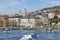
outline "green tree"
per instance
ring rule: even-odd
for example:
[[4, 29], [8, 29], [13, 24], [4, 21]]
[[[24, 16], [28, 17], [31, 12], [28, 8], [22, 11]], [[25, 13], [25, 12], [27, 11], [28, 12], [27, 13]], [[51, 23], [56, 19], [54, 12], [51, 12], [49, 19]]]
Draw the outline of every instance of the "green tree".
[[49, 18], [49, 24], [51, 28], [52, 25], [52, 18]]
[[55, 28], [58, 28], [57, 22], [58, 24], [59, 20], [58, 16], [54, 16], [53, 19], [54, 24], [55, 22]]
[[59, 20], [58, 16], [54, 16], [53, 18], [53, 22], [55, 22], [57, 24]]
[[55, 14], [55, 16], [53, 18], [53, 23], [54, 21], [57, 26], [59, 26], [57, 24], [59, 21], [59, 19], [57, 15], [58, 14], [60, 13], [60, 9], [58, 8], [56, 8], [52, 10]]

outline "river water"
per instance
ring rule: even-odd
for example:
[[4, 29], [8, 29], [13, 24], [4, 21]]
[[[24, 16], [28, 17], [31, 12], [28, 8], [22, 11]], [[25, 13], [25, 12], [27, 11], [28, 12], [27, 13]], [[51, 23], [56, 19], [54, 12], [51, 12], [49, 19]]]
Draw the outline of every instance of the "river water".
[[24, 35], [31, 35], [35, 34], [38, 35], [34, 38], [32, 39], [39, 40], [60, 40], [60, 33], [58, 32], [51, 32], [53, 33], [45, 32], [38, 32], [31, 30], [16, 30], [6, 31], [0, 30], [0, 40], [18, 40]]

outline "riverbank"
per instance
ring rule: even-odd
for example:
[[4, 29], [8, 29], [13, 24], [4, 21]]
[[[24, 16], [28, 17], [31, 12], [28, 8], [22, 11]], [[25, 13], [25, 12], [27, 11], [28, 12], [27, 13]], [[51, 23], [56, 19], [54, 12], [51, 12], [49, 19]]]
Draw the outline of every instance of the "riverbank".
[[[45, 29], [47, 28], [42, 28], [38, 27], [34, 28], [25, 28], [21, 27], [17, 27], [15, 28], [0, 28], [0, 30], [9, 31], [13, 30], [11, 31], [16, 30], [26, 30], [33, 31], [31, 30], [38, 32], [45, 32], [49, 31]], [[52, 32], [60, 32], [60, 28], [58, 29], [53, 29]]]

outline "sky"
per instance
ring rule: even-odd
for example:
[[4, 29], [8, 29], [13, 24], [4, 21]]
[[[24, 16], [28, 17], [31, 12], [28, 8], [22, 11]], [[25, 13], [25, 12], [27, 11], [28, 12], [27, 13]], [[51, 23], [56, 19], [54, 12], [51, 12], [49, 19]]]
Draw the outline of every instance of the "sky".
[[9, 14], [14, 13], [12, 14], [19, 13], [21, 11], [19, 10], [24, 11], [25, 7], [26, 9], [26, 10], [30, 12], [34, 11], [45, 8], [50, 7], [56, 6], [60, 6], [60, 0], [0, 0], [0, 14]]

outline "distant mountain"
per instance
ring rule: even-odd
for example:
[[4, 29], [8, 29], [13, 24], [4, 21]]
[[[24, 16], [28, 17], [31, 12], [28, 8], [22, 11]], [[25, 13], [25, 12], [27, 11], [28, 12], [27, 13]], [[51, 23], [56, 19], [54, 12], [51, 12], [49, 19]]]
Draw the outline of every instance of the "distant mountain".
[[[49, 13], [52, 12], [56, 14], [60, 14], [60, 6], [55, 6], [51, 7], [40, 9], [36, 11], [31, 12], [29, 15], [33, 16], [37, 15], [44, 15]], [[43, 13], [44, 14], [42, 14], [42, 13]]]
[[44, 12], [45, 11], [49, 13], [50, 12], [52, 12], [60, 14], [60, 6], [56, 6], [52, 7], [44, 8], [40, 10], [38, 10]]
[[60, 6], [53, 6], [55, 7], [51, 7], [40, 9], [43, 10], [53, 9], [57, 9], [55, 8], [60, 9]]

